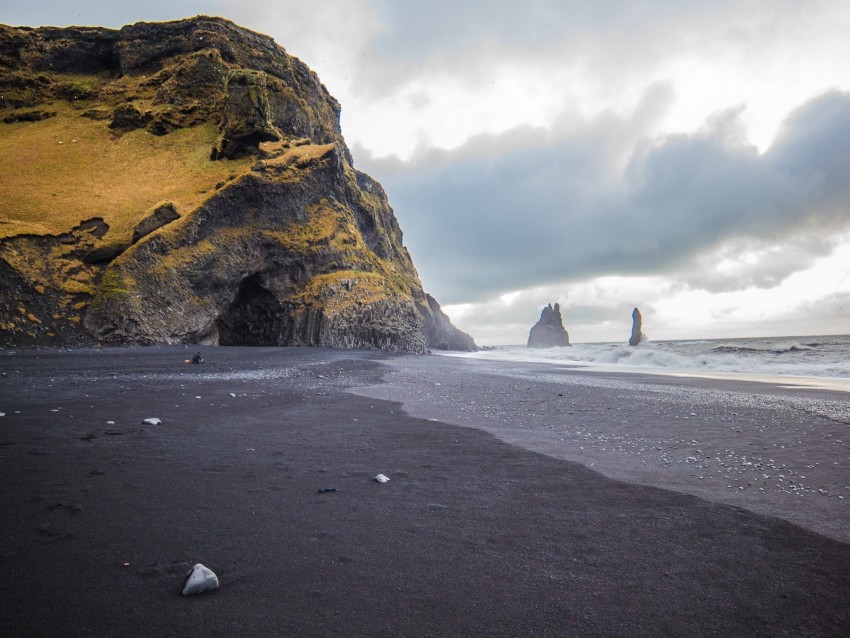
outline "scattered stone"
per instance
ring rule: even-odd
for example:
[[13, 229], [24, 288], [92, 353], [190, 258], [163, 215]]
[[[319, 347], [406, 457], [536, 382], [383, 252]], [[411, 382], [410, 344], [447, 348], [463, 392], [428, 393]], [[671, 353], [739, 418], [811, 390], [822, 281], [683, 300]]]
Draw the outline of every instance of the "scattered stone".
[[162, 421], [158, 418], [154, 417], [150, 417], [143, 420], [144, 424], [156, 426], [157, 425], [161, 425]]
[[379, 483], [386, 483], [390, 481], [390, 479], [386, 476], [382, 474], [379, 474], [374, 477], [375, 481]]
[[191, 571], [187, 574], [188, 578], [182, 593], [184, 596], [202, 593], [206, 591], [210, 591], [219, 588], [219, 579], [214, 572], [202, 564], [199, 563], [194, 565]]

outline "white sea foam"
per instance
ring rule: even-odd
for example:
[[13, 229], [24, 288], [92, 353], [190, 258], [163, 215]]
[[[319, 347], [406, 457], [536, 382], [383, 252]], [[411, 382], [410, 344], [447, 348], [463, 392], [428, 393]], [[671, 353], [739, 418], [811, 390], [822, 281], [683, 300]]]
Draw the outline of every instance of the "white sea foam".
[[725, 373], [830, 378], [850, 380], [850, 336], [671, 341], [644, 343], [636, 347], [613, 343], [577, 344], [571, 347], [559, 347], [544, 349], [529, 349], [523, 346], [503, 346], [461, 356], [467, 356], [480, 359], [554, 363], [559, 365], [605, 367], [626, 371], [663, 371], [701, 374], [705, 376], [721, 376]]

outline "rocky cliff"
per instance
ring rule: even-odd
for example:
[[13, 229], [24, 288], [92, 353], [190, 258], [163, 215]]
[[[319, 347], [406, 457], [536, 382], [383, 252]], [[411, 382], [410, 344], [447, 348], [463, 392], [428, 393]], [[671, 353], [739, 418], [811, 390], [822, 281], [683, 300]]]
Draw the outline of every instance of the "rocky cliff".
[[540, 320], [531, 328], [527, 344], [527, 348], [546, 348], [560, 346], [570, 346], [569, 336], [563, 325], [559, 304], [555, 303], [554, 308], [551, 303], [542, 309]]
[[312, 71], [270, 39], [222, 19], [202, 16], [182, 21], [127, 26], [118, 31], [100, 28], [0, 28], [0, 191], [0, 345], [204, 343], [230, 345], [315, 345], [423, 352], [428, 348], [474, 349], [472, 338], [456, 329], [421, 285], [386, 195], [379, 183], [355, 169], [339, 128], [339, 106]]

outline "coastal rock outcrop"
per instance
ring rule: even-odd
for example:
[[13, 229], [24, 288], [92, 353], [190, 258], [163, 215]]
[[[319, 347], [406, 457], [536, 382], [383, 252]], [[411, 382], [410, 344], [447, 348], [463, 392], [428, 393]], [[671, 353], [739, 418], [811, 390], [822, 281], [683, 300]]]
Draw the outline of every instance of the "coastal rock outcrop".
[[[382, 186], [355, 168], [339, 127], [340, 107], [312, 71], [269, 38], [219, 18], [200, 16], [168, 23], [141, 23], [121, 28], [0, 28], [0, 167], [14, 167], [23, 152], [34, 163], [0, 184], [0, 345], [139, 344], [203, 343], [229, 345], [322, 346], [424, 352], [429, 348], [476, 349], [472, 338], [455, 328], [434, 299], [424, 291]], [[49, 118], [29, 117], [34, 108], [51, 114]]]
[[645, 338], [642, 332], [642, 317], [638, 308], [634, 308], [632, 314], [632, 331], [628, 342], [630, 346], [638, 346]]
[[455, 327], [434, 298], [426, 293], [425, 298], [430, 310], [426, 315], [426, 319], [424, 329], [429, 347], [446, 350], [473, 351], [478, 348], [471, 336]]
[[550, 302], [542, 311], [541, 316], [537, 323], [531, 328], [527, 344], [527, 348], [545, 348], [561, 346], [570, 346], [569, 337], [568, 333], [563, 325], [559, 304], [555, 303], [554, 308]]

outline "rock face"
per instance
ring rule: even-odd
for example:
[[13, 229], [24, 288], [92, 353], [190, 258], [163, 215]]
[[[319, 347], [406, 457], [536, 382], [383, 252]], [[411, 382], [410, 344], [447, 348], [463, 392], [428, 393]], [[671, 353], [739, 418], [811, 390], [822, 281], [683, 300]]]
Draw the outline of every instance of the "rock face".
[[538, 321], [530, 330], [527, 346], [529, 348], [546, 348], [560, 346], [570, 346], [569, 336], [563, 325], [559, 305], [557, 302], [553, 307], [551, 303], [544, 308]]
[[642, 333], [642, 319], [641, 314], [638, 308], [633, 308], [632, 321], [633, 322], [631, 334], [628, 342], [630, 346], [637, 346], [643, 341], [645, 337]]
[[[476, 349], [473, 339], [455, 328], [422, 286], [382, 186], [354, 168], [339, 127], [339, 106], [312, 71], [269, 38], [219, 18], [199, 17], [175, 22], [131, 25], [118, 31], [100, 28], [0, 28], [0, 171], [14, 166], [23, 149], [37, 164], [18, 181], [0, 185], [0, 345], [133, 344], [309, 345], [423, 352], [428, 348]], [[32, 117], [33, 109], [50, 117]]]
[[477, 347], [472, 337], [461, 331], [451, 324], [449, 317], [441, 310], [440, 306], [432, 296], [426, 293], [426, 300], [431, 311], [426, 318], [425, 331], [428, 336], [429, 347], [446, 350], [475, 351]]

